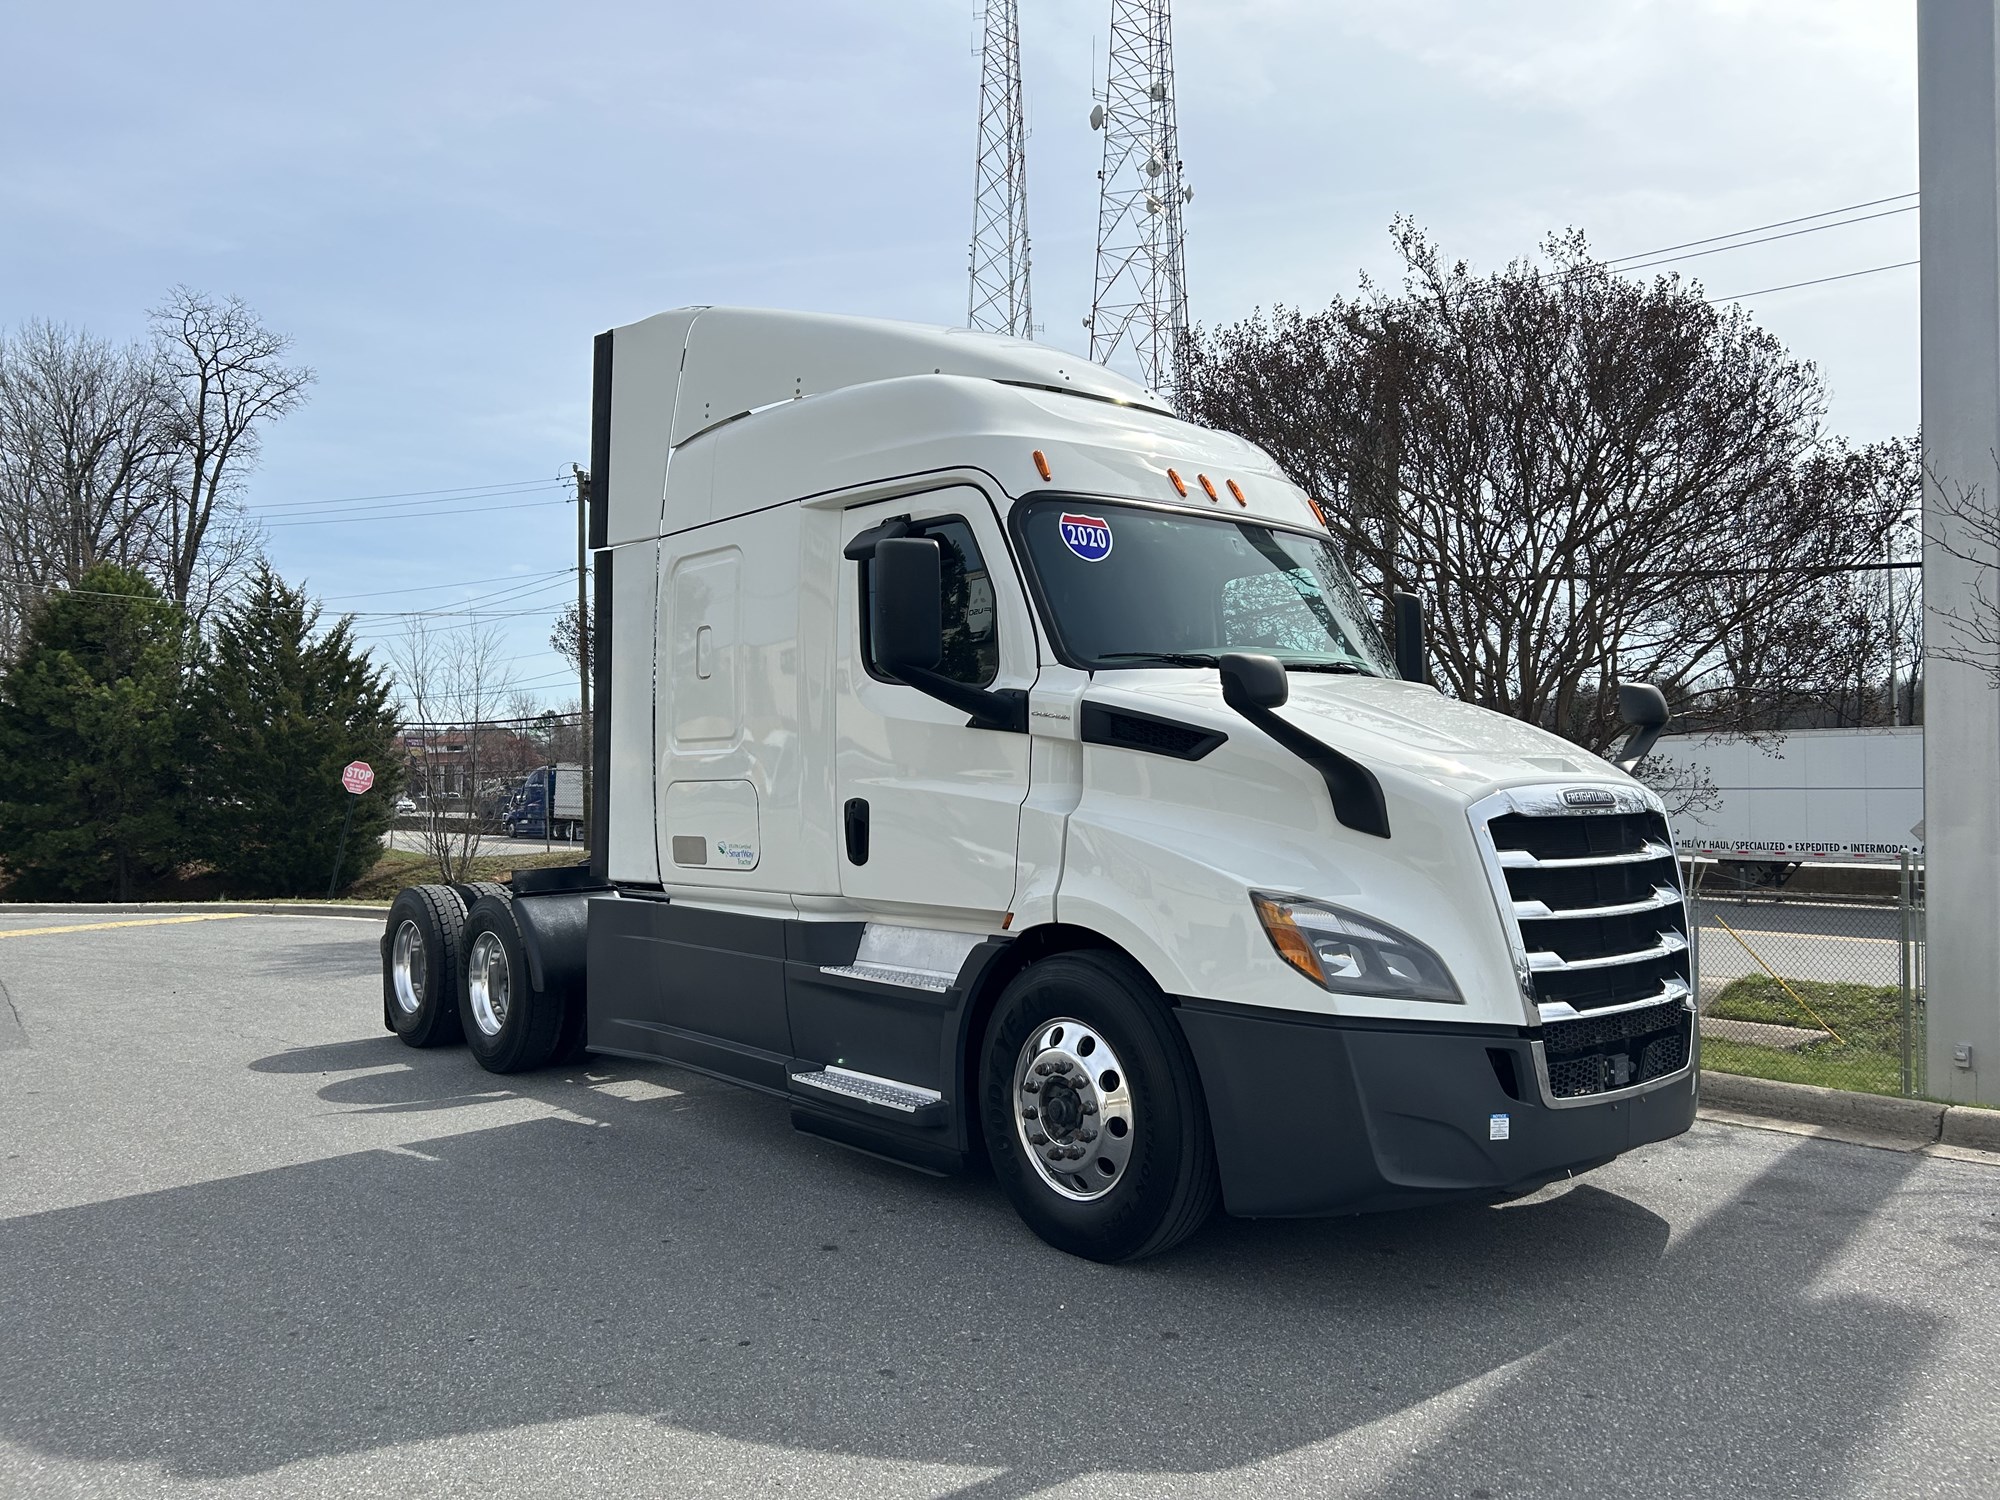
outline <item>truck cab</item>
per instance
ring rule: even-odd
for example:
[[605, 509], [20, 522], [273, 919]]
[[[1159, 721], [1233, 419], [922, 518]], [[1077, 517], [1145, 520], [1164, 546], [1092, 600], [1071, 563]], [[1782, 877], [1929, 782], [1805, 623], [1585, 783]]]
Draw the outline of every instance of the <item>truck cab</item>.
[[421, 1042], [463, 1034], [488, 1067], [532, 1066], [571, 1049], [671, 1060], [785, 1098], [798, 1129], [934, 1172], [988, 1164], [1030, 1226], [1059, 1248], [1111, 1262], [1163, 1251], [1221, 1207], [1243, 1216], [1314, 1216], [1519, 1194], [1688, 1128], [1695, 1108], [1696, 1040], [1684, 900], [1661, 801], [1621, 769], [1539, 729], [1441, 695], [1401, 640], [1399, 666], [1312, 499], [1251, 443], [1180, 420], [1133, 382], [1043, 346], [958, 330], [741, 309], [686, 308], [601, 334], [596, 351], [592, 520], [598, 628], [592, 863], [576, 871], [525, 873], [504, 895], [431, 896], [442, 917], [396, 911], [384, 940], [386, 1022]]

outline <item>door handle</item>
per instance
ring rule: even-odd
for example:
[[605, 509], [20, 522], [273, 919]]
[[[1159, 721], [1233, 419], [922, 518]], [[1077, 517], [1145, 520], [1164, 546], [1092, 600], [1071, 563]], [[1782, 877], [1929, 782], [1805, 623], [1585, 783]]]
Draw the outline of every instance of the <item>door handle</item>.
[[853, 798], [844, 804], [844, 822], [846, 853], [850, 863], [858, 866], [867, 864], [869, 853], [869, 804], [865, 799]]

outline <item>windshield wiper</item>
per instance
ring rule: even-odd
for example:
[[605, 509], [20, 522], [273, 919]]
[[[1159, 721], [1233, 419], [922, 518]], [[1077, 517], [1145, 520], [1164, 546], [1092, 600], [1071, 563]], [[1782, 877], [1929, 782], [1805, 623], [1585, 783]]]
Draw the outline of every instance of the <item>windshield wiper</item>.
[[1334, 674], [1374, 676], [1379, 675], [1367, 668], [1351, 662], [1284, 662], [1284, 666], [1287, 671], [1293, 670]]
[[1097, 659], [1103, 661], [1126, 660], [1140, 660], [1180, 666], [1215, 667], [1219, 666], [1219, 658], [1213, 654], [1170, 652], [1118, 652], [1101, 654]]

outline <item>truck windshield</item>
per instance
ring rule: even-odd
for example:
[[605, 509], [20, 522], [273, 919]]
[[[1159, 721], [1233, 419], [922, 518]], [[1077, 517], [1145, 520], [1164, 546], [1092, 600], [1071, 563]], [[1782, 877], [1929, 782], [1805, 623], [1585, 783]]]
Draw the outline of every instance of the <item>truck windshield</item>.
[[1370, 617], [1370, 606], [1331, 543], [1321, 537], [1222, 515], [1207, 516], [1089, 500], [1050, 498], [1027, 502], [1016, 517], [1058, 645], [1074, 664], [1093, 670], [1166, 664], [1209, 665], [1223, 651], [1267, 652], [1292, 668], [1393, 676], [1384, 644]]

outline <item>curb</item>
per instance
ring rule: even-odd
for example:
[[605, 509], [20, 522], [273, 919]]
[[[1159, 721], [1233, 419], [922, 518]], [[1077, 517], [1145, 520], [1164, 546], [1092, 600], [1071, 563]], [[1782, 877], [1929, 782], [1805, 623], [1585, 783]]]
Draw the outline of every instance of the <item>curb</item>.
[[1780, 1121], [1819, 1128], [1840, 1137], [1907, 1150], [1939, 1145], [2000, 1154], [2000, 1110], [1951, 1105], [1932, 1101], [1868, 1094], [1703, 1070], [1700, 1082], [1701, 1105], [1726, 1121]]
[[0, 915], [76, 915], [81, 916], [239, 914], [258, 914], [321, 917], [370, 918], [384, 916], [391, 908], [386, 904], [358, 903], [264, 902], [201, 902], [193, 903], [0, 903]]
[[2000, 1152], [2000, 1110], [1948, 1106], [1945, 1111], [1941, 1140], [1945, 1144], [1992, 1152]]

